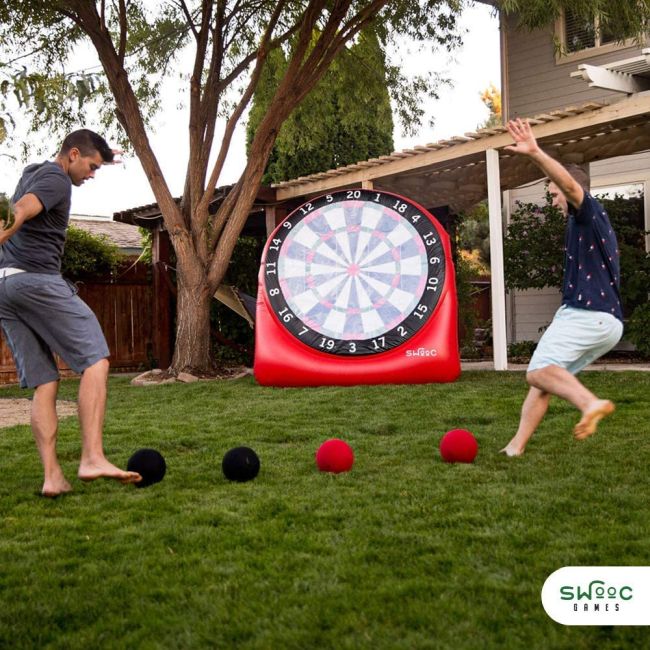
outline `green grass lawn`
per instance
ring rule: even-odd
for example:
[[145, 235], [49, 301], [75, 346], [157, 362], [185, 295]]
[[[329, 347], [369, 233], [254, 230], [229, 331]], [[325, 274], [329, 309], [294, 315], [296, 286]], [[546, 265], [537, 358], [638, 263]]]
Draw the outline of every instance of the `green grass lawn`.
[[[547, 575], [565, 565], [649, 565], [648, 446], [650, 403], [650, 374], [593, 372], [582, 377], [596, 393], [614, 400], [619, 407], [592, 438], [579, 444], [570, 435], [578, 413], [566, 403], [555, 401], [524, 457], [512, 460], [496, 453], [513, 435], [526, 389], [523, 373], [467, 372], [456, 383], [443, 385], [299, 389], [259, 388], [252, 379], [134, 388], [126, 377], [111, 377], [105, 436], [106, 454], [121, 466], [140, 447], [156, 447], [168, 460], [165, 481], [144, 490], [103, 481], [87, 485], [74, 479], [74, 494], [52, 501], [37, 497], [42, 473], [28, 426], [0, 429], [0, 648], [351, 648], [648, 648], [650, 627], [563, 627], [546, 617], [539, 595]], [[315, 448], [329, 437], [342, 437], [353, 446], [357, 460], [351, 473], [335, 476], [317, 472], [314, 461]], [[232, 485], [221, 476], [221, 457], [230, 447], [253, 446], [263, 463], [256, 481]], [[479, 453], [473, 465], [447, 465], [439, 459], [438, 442], [450, 428], [469, 428], [479, 441]], [[76, 417], [61, 423], [59, 449], [68, 478], [74, 477], [80, 450]], [[75, 399], [78, 381], [63, 381], [60, 396]], [[2, 388], [0, 398], [28, 395], [15, 388]]]

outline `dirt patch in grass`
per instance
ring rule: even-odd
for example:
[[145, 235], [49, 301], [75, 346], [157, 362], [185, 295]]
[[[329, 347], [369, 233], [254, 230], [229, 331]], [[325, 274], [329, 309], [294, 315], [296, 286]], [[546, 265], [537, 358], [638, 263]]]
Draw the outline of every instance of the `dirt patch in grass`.
[[135, 386], [142, 386], [168, 384], [177, 382], [186, 383], [192, 383], [196, 381], [210, 381], [232, 379], [238, 379], [253, 374], [252, 369], [242, 366], [237, 366], [227, 367], [218, 368], [209, 373], [198, 373], [182, 372], [178, 374], [173, 373], [167, 370], [156, 369], [145, 372], [132, 379], [131, 384]]
[[[30, 414], [32, 402], [30, 399], [22, 398], [0, 398], [0, 428], [30, 423]], [[58, 400], [57, 403], [57, 412], [59, 417], [64, 417], [76, 415], [77, 411], [77, 404], [73, 401]]]

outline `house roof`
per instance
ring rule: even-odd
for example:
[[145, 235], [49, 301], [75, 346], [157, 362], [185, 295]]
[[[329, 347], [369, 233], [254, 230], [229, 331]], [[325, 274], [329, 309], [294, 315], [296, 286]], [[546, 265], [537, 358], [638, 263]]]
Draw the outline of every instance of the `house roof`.
[[[163, 221], [158, 203], [151, 203], [114, 213], [113, 218], [116, 222], [140, 226], [150, 229], [162, 227]], [[274, 203], [276, 193], [268, 187], [263, 186], [259, 189], [254, 206], [251, 210], [251, 215], [258, 215], [254, 218], [249, 217], [249, 222], [245, 225], [244, 234], [265, 234], [264, 211], [264, 206]], [[229, 185], [216, 188], [210, 207], [211, 212], [216, 210], [230, 190], [235, 186]], [[174, 199], [178, 205], [181, 201], [181, 196]]]
[[121, 249], [134, 250], [142, 250], [142, 238], [137, 226], [118, 222], [105, 218], [91, 217], [79, 215], [73, 215], [70, 219], [70, 224], [75, 226], [97, 236], [104, 235]]
[[[502, 149], [513, 141], [504, 126], [482, 129], [447, 139], [320, 173], [298, 178], [274, 185], [279, 200], [311, 197], [334, 190], [368, 184], [376, 188], [408, 196], [430, 208], [447, 205], [454, 211], [466, 209], [487, 197], [486, 152], [491, 149], [498, 150], [500, 159], [500, 185], [502, 190], [514, 188], [541, 178], [539, 169], [526, 158], [510, 154]], [[650, 93], [640, 93], [612, 104], [590, 103], [536, 115], [529, 119], [540, 145], [560, 161], [581, 164], [650, 149]]]

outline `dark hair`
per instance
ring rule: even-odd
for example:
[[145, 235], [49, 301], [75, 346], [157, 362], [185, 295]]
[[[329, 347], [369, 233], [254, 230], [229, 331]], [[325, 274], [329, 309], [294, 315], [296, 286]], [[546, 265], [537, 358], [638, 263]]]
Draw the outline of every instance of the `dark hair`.
[[565, 165], [564, 165], [566, 169], [569, 173], [574, 179], [582, 188], [586, 192], [588, 192], [590, 188], [590, 177], [587, 171], [579, 165], [570, 163]]
[[73, 148], [77, 148], [83, 157], [92, 155], [96, 152], [99, 152], [104, 162], [109, 163], [113, 161], [114, 155], [112, 150], [105, 140], [99, 134], [87, 129], [81, 129], [68, 134], [61, 145], [60, 154], [66, 154]]
[[[582, 188], [585, 192], [589, 192], [590, 188], [590, 177], [587, 171], [582, 166], [572, 163], [562, 164], [566, 170], [572, 177]], [[545, 182], [547, 184], [553, 182], [550, 178], [546, 177]]]

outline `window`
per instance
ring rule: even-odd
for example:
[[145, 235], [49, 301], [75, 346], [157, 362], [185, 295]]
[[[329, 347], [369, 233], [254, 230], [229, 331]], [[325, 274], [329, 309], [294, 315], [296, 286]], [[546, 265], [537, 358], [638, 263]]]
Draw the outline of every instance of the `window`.
[[605, 24], [601, 24], [600, 17], [596, 15], [586, 18], [575, 13], [566, 8], [561, 17], [556, 23], [555, 36], [558, 47], [557, 61], [572, 60], [592, 55], [596, 49], [600, 53], [607, 51], [629, 46], [631, 41], [619, 43]]
[[564, 26], [563, 41], [567, 52], [571, 53], [590, 48], [598, 47], [610, 43], [615, 43], [616, 39], [608, 31], [606, 26], [599, 30], [600, 26], [598, 18], [593, 16], [586, 19], [575, 14], [570, 10], [566, 8], [564, 16]]

